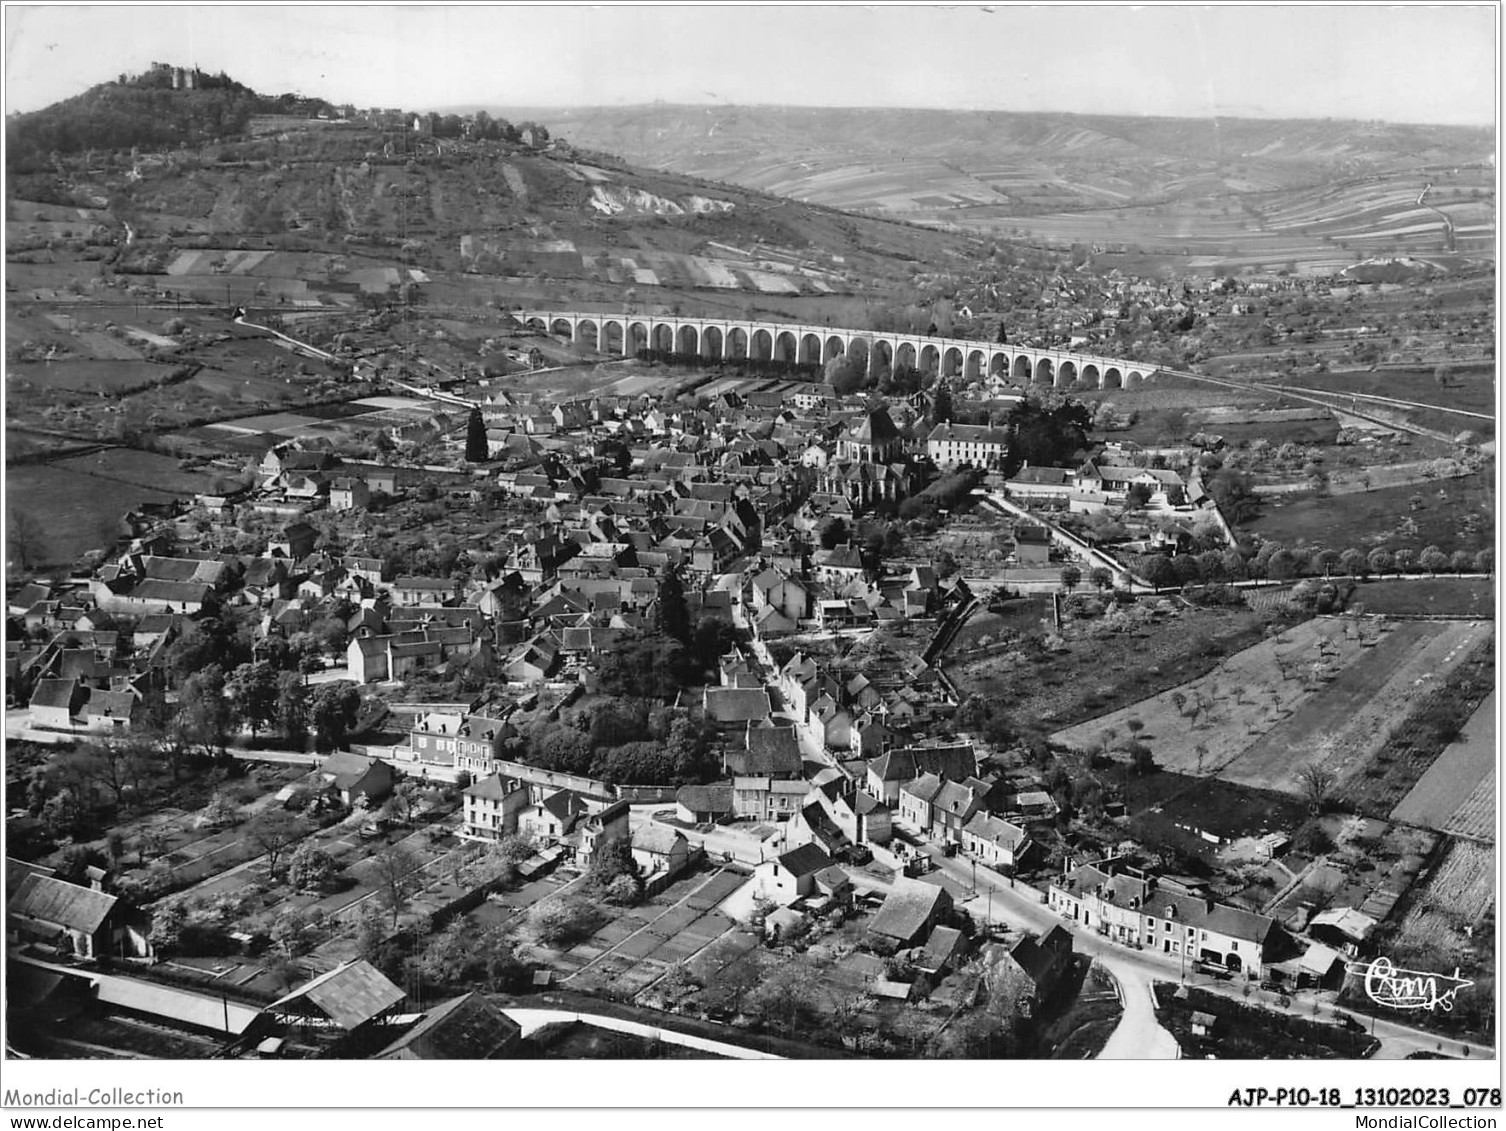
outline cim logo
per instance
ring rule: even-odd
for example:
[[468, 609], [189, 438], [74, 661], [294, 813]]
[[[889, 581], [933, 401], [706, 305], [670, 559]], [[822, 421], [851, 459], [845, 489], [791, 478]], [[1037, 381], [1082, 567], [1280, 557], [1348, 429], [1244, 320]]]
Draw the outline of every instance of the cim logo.
[[1379, 957], [1368, 963], [1352, 963], [1347, 966], [1347, 971], [1362, 978], [1366, 994], [1377, 1004], [1399, 1010], [1452, 1010], [1456, 993], [1474, 984], [1471, 980], [1460, 978], [1458, 966], [1452, 976], [1397, 968], [1387, 957]]

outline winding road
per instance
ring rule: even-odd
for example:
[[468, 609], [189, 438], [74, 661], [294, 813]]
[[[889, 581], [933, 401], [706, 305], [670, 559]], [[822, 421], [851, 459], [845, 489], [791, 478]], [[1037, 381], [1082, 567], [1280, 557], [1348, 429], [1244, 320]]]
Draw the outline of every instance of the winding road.
[[[1178, 1059], [1181, 1051], [1171, 1033], [1159, 1025], [1154, 1014], [1150, 989], [1154, 980], [1178, 977], [1175, 965], [1167, 972], [1160, 961], [1147, 960], [1145, 955], [1114, 946], [1098, 936], [1072, 930], [1075, 953], [1090, 955], [1115, 979], [1125, 1012], [1098, 1058], [1103, 1059]], [[960, 903], [974, 918], [1040, 934], [1056, 926], [1072, 927], [1042, 903], [1040, 891], [982, 868], [976, 870], [977, 895]], [[934, 856], [938, 872], [966, 891], [973, 887], [975, 869], [961, 858]]]

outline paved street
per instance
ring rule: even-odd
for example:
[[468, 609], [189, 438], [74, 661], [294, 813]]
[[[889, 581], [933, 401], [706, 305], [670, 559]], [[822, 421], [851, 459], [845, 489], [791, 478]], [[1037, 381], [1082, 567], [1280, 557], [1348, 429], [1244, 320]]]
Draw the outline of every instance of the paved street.
[[1180, 1049], [1171, 1033], [1159, 1024], [1155, 1018], [1150, 979], [1125, 964], [1110, 959], [1100, 959], [1101, 963], [1119, 985], [1124, 1012], [1120, 1022], [1099, 1054], [1098, 1059], [1180, 1059]]
[[29, 707], [5, 710], [4, 731], [5, 737], [10, 740], [24, 740], [53, 745], [70, 742], [89, 737], [89, 732], [81, 729], [73, 732], [64, 732], [35, 729], [31, 726], [32, 713]]

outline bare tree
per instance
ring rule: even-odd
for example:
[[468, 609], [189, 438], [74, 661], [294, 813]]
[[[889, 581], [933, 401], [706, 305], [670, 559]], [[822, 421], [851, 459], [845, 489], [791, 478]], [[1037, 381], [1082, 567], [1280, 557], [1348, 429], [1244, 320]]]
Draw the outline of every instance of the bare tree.
[[1314, 815], [1321, 813], [1328, 800], [1333, 788], [1337, 783], [1337, 774], [1319, 761], [1315, 761], [1304, 765], [1297, 770], [1295, 777], [1301, 793], [1307, 802], [1310, 812]]
[[17, 563], [24, 570], [29, 570], [35, 565], [42, 546], [44, 531], [42, 523], [31, 512], [14, 507], [9, 514], [8, 529], [9, 545]]
[[392, 918], [392, 930], [396, 931], [400, 915], [420, 885], [422, 865], [409, 849], [398, 843], [388, 847], [373, 858], [373, 879], [377, 886], [379, 899], [390, 911]]
[[308, 830], [303, 822], [285, 810], [278, 808], [266, 812], [251, 823], [246, 831], [252, 842], [266, 853], [270, 878], [277, 879], [279, 861], [289, 848], [300, 840]]
[[1206, 695], [1201, 688], [1194, 690], [1192, 714], [1194, 726], [1206, 725], [1211, 721], [1216, 704], [1217, 692], [1216, 686], [1212, 696]]

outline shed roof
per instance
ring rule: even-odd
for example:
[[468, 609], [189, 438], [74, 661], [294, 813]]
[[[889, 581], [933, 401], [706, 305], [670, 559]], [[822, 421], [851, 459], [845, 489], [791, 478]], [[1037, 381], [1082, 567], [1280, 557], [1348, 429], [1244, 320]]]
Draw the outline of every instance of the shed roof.
[[30, 874], [25, 877], [9, 899], [7, 909], [9, 913], [62, 926], [91, 935], [98, 931], [118, 901], [117, 897], [49, 875]]
[[807, 843], [778, 856], [778, 863], [795, 876], [813, 875], [832, 865], [832, 860], [820, 847], [813, 843]]
[[494, 1058], [521, 1036], [521, 1026], [480, 994], [473, 992], [444, 1003], [431, 1010], [406, 1033], [376, 1055], [374, 1059], [441, 1059], [480, 1060]]
[[1322, 977], [1327, 974], [1335, 962], [1344, 962], [1343, 955], [1329, 947], [1317, 943], [1310, 945], [1298, 964], [1303, 971]]
[[943, 888], [918, 881], [897, 880], [870, 925], [870, 931], [908, 943], [917, 937], [932, 915], [944, 906], [951, 905], [950, 895]]
[[30, 707], [59, 708], [71, 709], [78, 690], [78, 681], [74, 679], [49, 679], [38, 679], [30, 701]]
[[708, 812], [712, 813], [731, 812], [733, 808], [733, 787], [726, 782], [704, 785], [686, 785], [676, 792], [676, 802], [693, 812]]
[[328, 756], [320, 768], [321, 775], [332, 778], [337, 788], [342, 789], [350, 788], [360, 782], [380, 760], [344, 751], [336, 751]]
[[766, 719], [773, 708], [767, 690], [761, 689], [713, 687], [705, 689], [703, 703], [706, 713], [715, 720], [721, 722], [741, 722]]
[[267, 1010], [273, 1011], [302, 1002], [310, 1003], [342, 1029], [350, 1031], [372, 1020], [404, 1000], [404, 992], [364, 959], [356, 959], [323, 974], [274, 1002]]
[[677, 829], [659, 825], [645, 825], [631, 833], [631, 845], [633, 849], [647, 852], [658, 855], [668, 855], [672, 853], [679, 842], [686, 842], [684, 835]]

